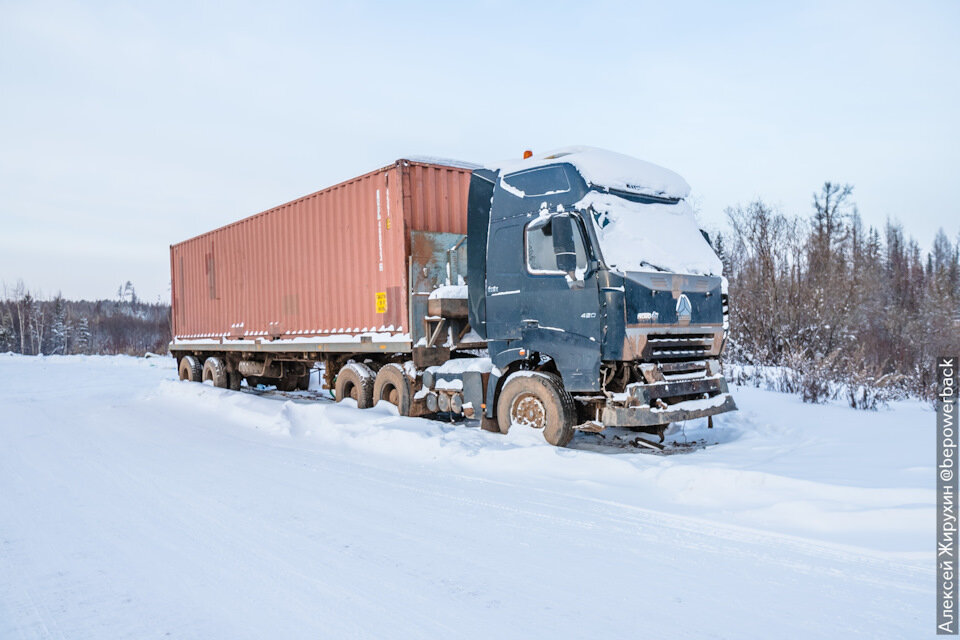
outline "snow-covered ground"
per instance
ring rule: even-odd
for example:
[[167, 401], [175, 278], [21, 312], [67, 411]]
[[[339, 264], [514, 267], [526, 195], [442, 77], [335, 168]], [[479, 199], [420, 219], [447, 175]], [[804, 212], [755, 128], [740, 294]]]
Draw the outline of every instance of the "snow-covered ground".
[[517, 429], [506, 437], [458, 425], [395, 416], [386, 406], [362, 412], [348, 406], [262, 397], [177, 381], [172, 360], [98, 357], [0, 357], [0, 638], [532, 638], [912, 638], [933, 636], [934, 413], [921, 403], [904, 402], [874, 413], [803, 404], [795, 397], [749, 388], [733, 388], [741, 412], [719, 418], [711, 432], [698, 420], [672, 432], [669, 440], [718, 443], [683, 454], [660, 456], [602, 443], [599, 437], [579, 434], [569, 449], [554, 449], [537, 434]]

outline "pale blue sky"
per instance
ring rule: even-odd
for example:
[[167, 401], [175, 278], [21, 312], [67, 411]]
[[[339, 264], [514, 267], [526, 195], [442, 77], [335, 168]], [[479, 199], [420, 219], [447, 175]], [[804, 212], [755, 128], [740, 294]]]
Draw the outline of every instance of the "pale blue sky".
[[927, 248], [940, 225], [954, 238], [960, 230], [955, 177], [960, 169], [958, 97], [960, 2], [624, 3], [337, 3], [86, 3], [0, 2], [0, 278], [10, 284], [20, 277], [49, 295], [59, 288], [69, 297], [111, 297], [122, 280], [132, 280], [144, 298], [168, 297], [169, 244], [414, 153], [484, 162], [576, 143], [605, 147], [668, 166], [691, 183], [705, 226], [721, 225], [723, 208], [761, 196], [790, 213], [808, 213], [812, 193], [825, 179], [852, 182], [863, 219], [877, 226], [894, 216]]

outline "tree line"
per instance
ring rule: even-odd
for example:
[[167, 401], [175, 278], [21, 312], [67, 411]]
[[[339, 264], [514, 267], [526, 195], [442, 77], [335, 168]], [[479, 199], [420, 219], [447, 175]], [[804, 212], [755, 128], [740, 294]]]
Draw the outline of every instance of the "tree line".
[[27, 355], [112, 354], [143, 355], [148, 352], [166, 353], [171, 334], [170, 325], [170, 305], [161, 303], [145, 303], [138, 298], [132, 284], [127, 282], [119, 287], [116, 300], [66, 300], [59, 294], [46, 300], [41, 293], [32, 292], [21, 280], [14, 287], [3, 286], [3, 296], [0, 300], [0, 353], [11, 352]]
[[777, 368], [772, 378], [782, 390], [799, 392], [806, 400], [815, 402], [843, 394], [854, 407], [873, 408], [886, 399], [904, 393], [925, 398], [933, 396], [936, 356], [960, 354], [960, 236], [953, 243], [941, 227], [929, 252], [923, 251], [917, 241], [905, 235], [901, 224], [888, 220], [883, 228], [865, 227], [852, 196], [853, 186], [828, 182], [813, 197], [811, 210], [808, 216], [789, 215], [760, 200], [725, 210], [730, 229], [713, 240], [729, 281], [730, 327], [727, 357], [731, 362]]

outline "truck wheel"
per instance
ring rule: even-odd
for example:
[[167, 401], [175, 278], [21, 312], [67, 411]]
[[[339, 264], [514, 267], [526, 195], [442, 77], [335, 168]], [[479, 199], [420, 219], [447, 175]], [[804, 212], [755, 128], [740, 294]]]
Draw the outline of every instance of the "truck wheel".
[[202, 382], [212, 382], [215, 387], [224, 388], [228, 388], [227, 371], [224, 363], [219, 357], [208, 357], [204, 363], [202, 371]]
[[235, 391], [239, 391], [241, 387], [243, 376], [237, 372], [228, 372], [228, 389]]
[[181, 381], [201, 382], [202, 378], [202, 368], [198, 359], [190, 354], [182, 358], [179, 365], [179, 377]]
[[353, 398], [357, 403], [358, 408], [369, 408], [373, 406], [373, 398], [374, 374], [366, 365], [358, 363], [349, 363], [343, 367], [337, 375], [335, 389], [337, 403], [348, 397]]
[[519, 372], [511, 375], [504, 384], [498, 400], [497, 415], [500, 430], [506, 433], [512, 424], [519, 424], [542, 430], [547, 443], [557, 446], [566, 446], [573, 437], [576, 414], [575, 403], [569, 393], [565, 390], [559, 377], [553, 374], [540, 372]]
[[297, 388], [298, 376], [291, 375], [287, 375], [283, 377], [275, 380], [275, 385], [279, 391], [288, 392], [294, 391]]
[[300, 390], [305, 391], [309, 390], [310, 374], [310, 370], [305, 374], [297, 378], [296, 390]]
[[373, 406], [382, 401], [389, 402], [397, 407], [400, 415], [405, 416], [410, 415], [413, 398], [410, 381], [400, 364], [391, 363], [382, 367], [376, 375], [373, 391]]

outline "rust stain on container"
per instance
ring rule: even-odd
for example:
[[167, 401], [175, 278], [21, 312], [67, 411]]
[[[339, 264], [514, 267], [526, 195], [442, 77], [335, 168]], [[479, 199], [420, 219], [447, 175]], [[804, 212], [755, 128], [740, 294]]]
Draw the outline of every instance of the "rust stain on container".
[[470, 169], [401, 160], [393, 164], [171, 246], [172, 317], [174, 338], [302, 337], [370, 331], [408, 333], [407, 260], [412, 230], [466, 233]]

